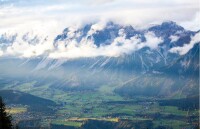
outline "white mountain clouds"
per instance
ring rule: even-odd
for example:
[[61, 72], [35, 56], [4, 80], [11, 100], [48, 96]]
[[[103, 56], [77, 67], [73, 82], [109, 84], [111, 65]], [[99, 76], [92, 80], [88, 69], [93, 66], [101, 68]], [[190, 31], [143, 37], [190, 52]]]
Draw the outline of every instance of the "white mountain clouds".
[[[2, 43], [2, 48], [4, 48], [1, 53], [1, 56], [13, 56], [23, 58], [23, 57], [27, 58], [30, 57], [34, 57], [39, 56], [43, 54], [47, 51], [53, 49], [53, 43], [51, 39], [47, 37], [43, 37], [41, 36], [35, 35], [32, 33], [20, 34], [20, 33], [16, 35], [13, 42], [8, 44], [7, 42]], [[9, 35], [8, 38], [10, 37]], [[7, 38], [6, 36], [5, 38]]]
[[[92, 40], [83, 39], [79, 44], [75, 40], [71, 40], [59, 44], [58, 48], [54, 48], [53, 45], [54, 38], [65, 28], [71, 26], [75, 26], [75, 30], [70, 30], [67, 35], [72, 38], [77, 35], [74, 31], [79, 27], [86, 23], [100, 21], [100, 24], [94, 24], [89, 32], [90, 35], [104, 28], [106, 22], [111, 20], [116, 23], [133, 25], [136, 28], [145, 28], [145, 27], [155, 23], [160, 23], [166, 20], [171, 20], [179, 23], [190, 30], [199, 30], [199, 0], [155, 0], [151, 1], [143, 0], [75, 0], [33, 0], [0, 0], [0, 36], [3, 34], [18, 34], [17, 38], [13, 44], [1, 50], [0, 51], [0, 55], [14, 55], [20, 57], [32, 57], [41, 55], [48, 52], [50, 58], [59, 58], [63, 57], [70, 58], [86, 57], [105, 56], [118, 56], [124, 53], [129, 53], [146, 46], [152, 49], [156, 49], [158, 44], [162, 42], [162, 39], [161, 39], [150, 32], [145, 35], [147, 42], [141, 42], [136, 36], [129, 39], [125, 39], [123, 34], [115, 39], [110, 45], [97, 47], [94, 44]], [[40, 36], [40, 41], [36, 44], [30, 44], [22, 40], [21, 41], [22, 35], [27, 32], [32, 32], [36, 35]], [[171, 37], [173, 41], [178, 40], [174, 37]], [[176, 52], [181, 48], [177, 48]], [[170, 51], [175, 52], [175, 49]]]
[[[118, 32], [120, 36], [115, 38], [113, 42], [108, 45], [102, 45], [98, 47], [94, 43], [93, 39], [89, 39], [86, 37], [90, 36], [90, 33], [100, 29], [98, 24], [94, 24], [91, 28], [92, 29], [88, 32], [88, 36], [84, 37], [80, 42], [77, 42], [76, 37], [80, 35], [75, 35], [74, 31], [77, 31], [73, 29], [69, 29], [69, 32], [66, 34], [69, 34], [69, 37], [63, 41], [58, 41], [55, 47], [53, 45], [53, 40], [49, 40], [48, 37], [36, 37], [32, 35], [33, 38], [29, 37], [28, 33], [27, 40], [23, 40], [25, 36], [17, 36], [13, 43], [8, 46], [7, 46], [5, 50], [1, 52], [1, 56], [12, 56], [24, 58], [35, 57], [44, 55], [44, 54], [50, 58], [57, 59], [63, 58], [68, 59], [84, 57], [95, 57], [100, 56], [117, 57], [123, 54], [129, 54], [145, 47], [149, 47], [151, 49], [155, 49], [157, 48], [159, 44], [163, 42], [161, 38], [157, 37], [151, 32], [147, 32], [145, 35], [146, 41], [142, 42], [138, 35], [134, 36], [129, 39], [124, 38], [126, 37], [126, 36], [122, 29]], [[36, 39], [36, 41], [33, 40]]]
[[169, 38], [171, 39], [171, 42], [175, 42], [178, 41], [179, 37], [175, 35], [171, 35]]
[[187, 53], [190, 49], [192, 49], [195, 44], [200, 43], [200, 33], [197, 33], [194, 37], [193, 36], [190, 42], [191, 43], [185, 44], [183, 45], [185, 46], [179, 47], [180, 46], [172, 48], [169, 50], [169, 51], [173, 53], [179, 53], [177, 54], [183, 55]]
[[[15, 34], [13, 33], [10, 37], [8, 34], [4, 34], [4, 39], [12, 39], [12, 35], [16, 36], [11, 44], [5, 42], [0, 44], [0, 56], [11, 56], [23, 58], [27, 58], [41, 56], [45, 56], [49, 58], [56, 59], [71, 59], [85, 57], [93, 57], [102, 56], [113, 57], [117, 57], [124, 54], [130, 54], [145, 47], [152, 49], [157, 49], [159, 44], [163, 43], [163, 39], [160, 37], [156, 37], [154, 33], [149, 31], [144, 34], [146, 40], [142, 42], [139, 35], [134, 36], [129, 39], [126, 39], [126, 35], [123, 28], [118, 31], [119, 36], [114, 38], [109, 45], [101, 45], [98, 47], [94, 42], [93, 38], [88, 38], [93, 34], [100, 30], [104, 29], [106, 26], [106, 22], [98, 22], [100, 23], [93, 24], [88, 32], [86, 36], [83, 37], [81, 41], [76, 41], [81, 35], [79, 31], [80, 27], [69, 27], [67, 31], [66, 30], [67, 38], [64, 40], [54, 42], [55, 37], [49, 37], [45, 35], [37, 35], [37, 33], [30, 32], [28, 33], [21, 33]], [[200, 42], [200, 32], [193, 37], [191, 37], [191, 42], [181, 47], [174, 47], [169, 50], [169, 52], [178, 54], [183, 55], [187, 53], [196, 43]], [[176, 42], [180, 37], [172, 35], [169, 37], [171, 40], [171, 42]]]
[[[54, 40], [44, 36], [37, 36], [32, 33], [28, 33], [24, 36], [25, 35], [17, 35], [13, 43], [9, 44], [3, 47], [3, 43], [0, 47], [5, 49], [0, 49], [0, 56], [13, 56], [23, 58], [27, 58], [41, 56], [45, 56], [49, 58], [56, 59], [71, 59], [85, 57], [93, 57], [102, 56], [113, 57], [117, 57], [124, 54], [130, 54], [145, 47], [147, 47], [153, 50], [158, 48], [159, 44], [163, 43], [163, 39], [160, 37], [156, 37], [153, 32], [145, 32], [144, 36], [146, 40], [142, 41], [138, 34], [134, 36], [129, 39], [125, 39], [126, 35], [123, 29], [119, 30], [119, 37], [117, 37], [108, 45], [100, 45], [99, 47], [95, 44], [93, 39], [91, 38], [88, 39], [88, 36], [95, 33], [97, 30], [101, 30], [104, 26], [99, 24], [94, 24], [88, 32], [88, 34], [79, 42], [76, 40], [80, 35], [76, 33], [79, 28], [71, 28], [67, 33], [68, 37], [62, 41], [57, 41], [54, 46]], [[187, 53], [191, 49], [192, 49], [195, 44], [200, 42], [200, 33], [197, 33], [195, 36], [191, 37], [191, 42], [181, 47], [180, 46], [171, 48], [169, 52], [178, 54], [183, 55]], [[180, 38], [176, 36], [170, 36], [171, 40], [175, 42]]]

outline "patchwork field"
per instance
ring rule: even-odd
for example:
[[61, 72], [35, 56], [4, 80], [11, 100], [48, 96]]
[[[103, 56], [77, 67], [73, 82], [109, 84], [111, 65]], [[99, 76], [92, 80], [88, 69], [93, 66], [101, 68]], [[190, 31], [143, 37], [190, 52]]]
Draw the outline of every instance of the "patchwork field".
[[[31, 82], [27, 83], [18, 83], [11, 85], [9, 84], [1, 89], [13, 89], [51, 100], [56, 102], [57, 106], [50, 107], [53, 111], [53, 113], [44, 112], [39, 110], [36, 119], [42, 119], [40, 122], [44, 127], [49, 125], [54, 126], [66, 126], [78, 128], [81, 128], [85, 126], [91, 125], [91, 122], [103, 122], [106, 126], [106, 124], [116, 126], [126, 123], [126, 125], [144, 127], [152, 128], [165, 127], [177, 129], [188, 127], [193, 127], [197, 126], [199, 113], [198, 109], [185, 110], [181, 110], [176, 106], [161, 106], [159, 103], [159, 99], [152, 97], [136, 96], [135, 98], [131, 98], [123, 97], [113, 92], [113, 87], [102, 86], [98, 90], [92, 91], [82, 91], [76, 92], [68, 91], [64, 91], [57, 89], [51, 89], [49, 84], [39, 86], [35, 86], [35, 82]], [[7, 111], [15, 117], [13, 118], [21, 118], [22, 115], [30, 115], [32, 111], [28, 110], [30, 107], [15, 105], [14, 107], [10, 107]], [[41, 118], [41, 113], [43, 116]], [[21, 120], [23, 121], [23, 117]]]

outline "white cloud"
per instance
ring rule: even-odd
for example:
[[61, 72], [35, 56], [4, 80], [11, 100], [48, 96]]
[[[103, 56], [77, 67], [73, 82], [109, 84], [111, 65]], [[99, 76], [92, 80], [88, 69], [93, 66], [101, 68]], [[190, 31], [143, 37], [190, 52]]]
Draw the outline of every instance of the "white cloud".
[[0, 50], [0, 57], [3, 56], [3, 52], [4, 51]]
[[199, 25], [200, 21], [200, 11], [198, 11], [198, 13], [197, 11], [195, 15], [193, 15], [193, 18], [192, 16], [191, 21], [184, 21], [179, 24], [183, 26], [188, 30], [196, 31], [200, 30], [200, 23]]
[[[23, 40], [25, 36], [23, 35], [25, 34], [18, 34], [16, 38], [12, 44], [8, 45], [4, 51], [2, 51], [2, 55], [9, 56], [24, 57], [28, 58], [29, 57], [34, 57], [39, 56], [43, 54], [48, 51], [52, 50], [53, 48], [53, 40], [49, 40], [48, 37], [38, 37], [38, 35], [35, 35], [31, 33], [27, 33], [29, 34], [26, 34], [26, 40]], [[37, 40], [33, 41], [35, 37], [35, 39]], [[31, 40], [31, 44], [30, 42]]]
[[193, 36], [190, 42], [191, 43], [185, 44], [183, 45], [185, 46], [179, 47], [175, 47], [170, 49], [169, 51], [172, 53], [177, 53], [181, 55], [185, 55], [188, 51], [192, 49], [195, 44], [200, 42], [200, 33], [197, 33], [194, 37]]
[[[152, 49], [156, 49], [158, 44], [162, 41], [151, 33], [146, 33], [147, 42], [142, 43], [135, 36], [128, 40], [123, 37], [123, 32], [120, 37], [116, 38], [114, 42], [110, 45], [97, 48], [91, 39], [90, 41], [85, 39], [79, 43], [73, 40], [67, 43], [67, 48], [65, 43], [59, 43], [58, 50], [53, 51], [52, 44], [55, 37], [66, 27], [73, 26], [68, 33], [69, 38], [79, 35], [74, 32], [77, 28], [86, 23], [100, 21], [98, 24], [93, 25], [90, 34], [94, 33], [104, 28], [107, 21], [112, 20], [117, 23], [124, 24], [130, 24], [137, 28], [142, 28], [148, 26], [150, 24], [159, 23], [166, 20], [171, 20], [179, 23], [190, 30], [199, 30], [199, 0], [155, 0], [151, 1], [143, 0], [96, 0], [98, 1], [90, 0], [76, 0], [72, 1], [68, 0], [48, 0], [50, 1], [42, 0], [27, 1], [25, 0], [15, 1], [11, 0], [3, 1], [4, 5], [0, 3], [0, 34], [13, 34], [17, 33], [20, 35], [31, 32], [43, 38], [48, 36], [48, 41], [34, 45], [29, 44], [18, 39], [12, 45], [7, 48], [7, 51], [3, 51], [4, 55], [7, 54], [25, 57], [37, 56], [46, 52], [47, 51], [52, 51], [49, 56], [53, 58], [68, 57], [76, 58], [81, 56], [86, 57], [106, 55], [113, 56], [117, 56], [123, 53], [128, 53], [146, 46]], [[174, 41], [175, 41], [175, 37], [171, 37]], [[120, 41], [121, 46], [118, 45]]]
[[[130, 24], [136, 26], [142, 27], [147, 26], [151, 23], [156, 23], [161, 22], [167, 20], [172, 20], [176, 22], [181, 23], [189, 29], [194, 27], [190, 26], [196, 24], [198, 20], [194, 18], [199, 10], [198, 0], [155, 0], [151, 1], [143, 0], [108, 0], [110, 1], [100, 0], [96, 1], [90, 0], [85, 0], [81, 1], [77, 0], [71, 1], [67, 0], [59, 0], [57, 1], [51, 0], [47, 2], [43, 0], [39, 0], [31, 1], [22, 0], [16, 5], [9, 4], [0, 7], [0, 20], [1, 18], [0, 27], [0, 31], [6, 32], [11, 30], [14, 31], [14, 30], [18, 32], [22, 30], [27, 32], [31, 30], [32, 28], [36, 29], [45, 30], [47, 34], [54, 35], [61, 31], [65, 27], [83, 23], [86, 22], [92, 22], [98, 20], [105, 20], [103, 21], [112, 20], [125, 24]], [[93, 3], [104, 3], [108, 2], [108, 4], [90, 4]], [[16, 1], [13, 3], [17, 3]]]
[[172, 35], [168, 38], [170, 38], [171, 42], [175, 42], [179, 40], [180, 37], [179, 37], [175, 35]]
[[114, 2], [117, 0], [94, 0], [96, 1], [92, 0], [86, 0], [84, 1], [88, 4], [92, 4], [91, 3], [96, 5], [100, 4], [104, 4]]
[[91, 35], [97, 32], [98, 31], [103, 30], [105, 28], [106, 24], [107, 23], [102, 21], [100, 22], [95, 24], [91, 26], [91, 28], [89, 32], [87, 33], [90, 35]]
[[144, 42], [142, 42], [138, 36], [131, 37], [130, 39], [126, 39], [125, 37], [126, 37], [122, 30], [119, 31], [120, 35], [120, 36], [114, 39], [114, 41], [109, 45], [105, 45], [98, 47], [95, 45], [93, 40], [90, 40], [84, 39], [79, 43], [78, 43], [74, 40], [60, 41], [62, 42], [56, 43], [58, 44], [57, 49], [53, 52], [49, 54], [49, 58], [54, 58], [56, 59], [63, 58], [67, 59], [85, 57], [95, 57], [100, 56], [117, 57], [123, 54], [129, 54], [145, 47], [149, 47], [151, 49], [156, 49], [161, 42], [162, 44], [162, 39], [157, 37], [151, 32], [146, 33], [145, 35], [146, 41]]
[[139, 44], [140, 48], [146, 47], [149, 47], [151, 49], [156, 49], [161, 42], [162, 44], [163, 40], [161, 38], [154, 36], [156, 35], [152, 32], [149, 32], [145, 34], [145, 37], [147, 41], [143, 43], [141, 43], [140, 46]]

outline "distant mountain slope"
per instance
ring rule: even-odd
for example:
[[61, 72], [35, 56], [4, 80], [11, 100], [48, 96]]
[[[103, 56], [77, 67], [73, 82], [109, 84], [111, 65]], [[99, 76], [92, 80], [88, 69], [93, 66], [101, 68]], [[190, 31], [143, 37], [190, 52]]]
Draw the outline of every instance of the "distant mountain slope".
[[56, 103], [50, 100], [42, 98], [35, 96], [25, 93], [19, 91], [11, 90], [0, 90], [0, 95], [4, 100], [7, 104], [19, 104], [33, 106], [55, 106], [56, 104]]

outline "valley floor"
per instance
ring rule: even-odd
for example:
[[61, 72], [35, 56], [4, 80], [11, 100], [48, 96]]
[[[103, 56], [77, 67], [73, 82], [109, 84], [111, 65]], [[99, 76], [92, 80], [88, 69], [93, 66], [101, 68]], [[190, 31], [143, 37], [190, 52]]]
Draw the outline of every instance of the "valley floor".
[[[35, 106], [19, 104], [8, 104], [8, 112], [13, 115], [14, 120], [22, 129], [28, 127], [40, 127], [56, 129], [65, 129], [69, 128], [84, 129], [93, 129], [94, 125], [100, 129], [108, 128], [131, 129], [132, 127], [138, 129], [146, 128], [151, 129], [165, 129], [163, 128], [172, 129], [176, 129], [185, 128], [189, 129], [198, 128], [199, 114], [199, 109], [191, 108], [187, 110], [179, 108], [183, 105], [176, 106], [168, 104], [164, 105], [160, 105], [160, 98], [156, 97], [141, 97], [129, 98], [120, 96], [114, 93], [112, 87], [106, 88], [108, 86], [103, 86], [94, 92], [89, 90], [76, 92], [72, 91], [64, 91], [57, 89], [49, 89], [48, 84], [40, 87], [33, 87], [33, 82], [29, 83], [25, 83], [18, 86], [14, 86], [10, 85], [5, 87], [1, 89], [1, 91], [9, 89], [20, 91], [54, 101], [57, 104], [54, 106], [48, 106], [43, 109], [42, 105]], [[162, 100], [166, 99], [169, 100], [173, 100], [166, 98], [162, 98]]]

